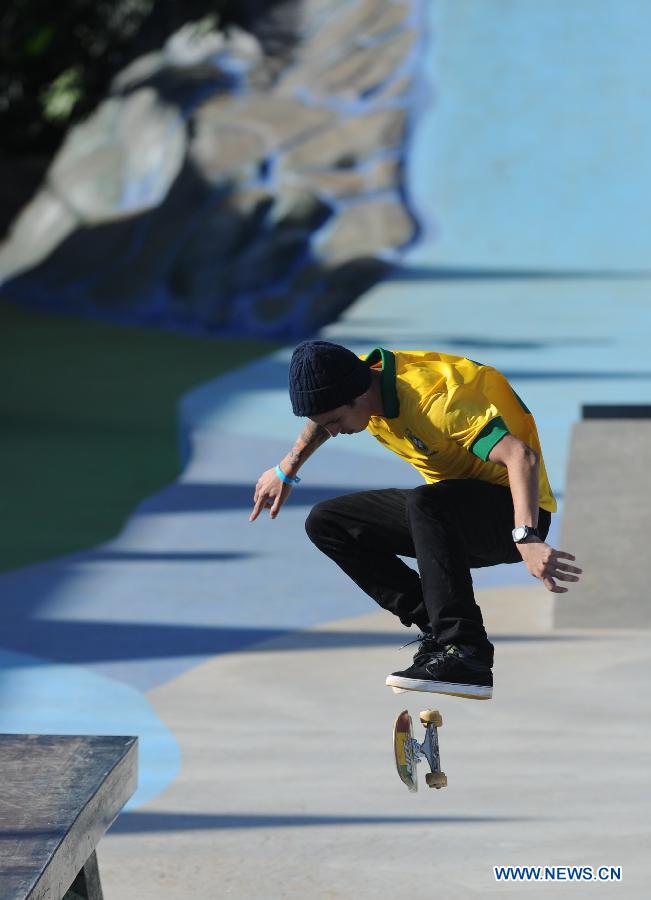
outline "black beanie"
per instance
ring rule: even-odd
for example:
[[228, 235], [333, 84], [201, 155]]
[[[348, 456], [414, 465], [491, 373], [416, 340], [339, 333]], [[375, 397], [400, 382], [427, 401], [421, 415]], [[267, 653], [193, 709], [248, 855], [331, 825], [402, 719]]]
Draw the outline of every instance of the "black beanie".
[[326, 413], [353, 400], [365, 392], [371, 384], [372, 377], [370, 367], [351, 351], [343, 346], [323, 341], [306, 341], [296, 347], [292, 356], [289, 369], [289, 391], [294, 414], [298, 416], [308, 416]]

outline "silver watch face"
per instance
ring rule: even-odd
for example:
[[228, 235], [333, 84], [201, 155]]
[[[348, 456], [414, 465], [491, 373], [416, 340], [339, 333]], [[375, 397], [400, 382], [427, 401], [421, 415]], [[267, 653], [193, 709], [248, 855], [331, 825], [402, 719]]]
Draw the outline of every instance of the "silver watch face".
[[519, 541], [525, 538], [527, 532], [525, 526], [518, 526], [513, 532], [514, 541]]

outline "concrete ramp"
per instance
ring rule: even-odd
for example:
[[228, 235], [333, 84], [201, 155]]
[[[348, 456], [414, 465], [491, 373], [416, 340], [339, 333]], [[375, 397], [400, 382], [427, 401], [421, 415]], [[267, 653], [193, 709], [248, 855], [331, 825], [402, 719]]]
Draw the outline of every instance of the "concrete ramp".
[[650, 542], [651, 510], [651, 406], [646, 406], [583, 407], [583, 419], [573, 427], [560, 547], [574, 554], [584, 573], [579, 583], [570, 585], [569, 593], [556, 597], [554, 623], [555, 627], [630, 628], [651, 627], [651, 546]]

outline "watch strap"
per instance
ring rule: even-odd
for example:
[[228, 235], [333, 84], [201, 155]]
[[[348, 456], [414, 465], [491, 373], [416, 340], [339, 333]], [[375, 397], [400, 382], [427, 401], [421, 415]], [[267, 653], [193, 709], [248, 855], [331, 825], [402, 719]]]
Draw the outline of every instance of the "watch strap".
[[[524, 525], [522, 526], [517, 526], [513, 531], [513, 536], [516, 543], [521, 543], [527, 540], [529, 536], [533, 535], [537, 537], [540, 537], [537, 527]], [[522, 528], [526, 529], [523, 537], [518, 540], [515, 540], [515, 531]]]

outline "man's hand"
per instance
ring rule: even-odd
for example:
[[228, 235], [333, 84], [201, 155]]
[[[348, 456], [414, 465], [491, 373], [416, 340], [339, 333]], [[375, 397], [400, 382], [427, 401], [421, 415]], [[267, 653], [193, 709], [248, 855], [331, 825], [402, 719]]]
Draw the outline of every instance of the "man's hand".
[[281, 506], [285, 501], [293, 487], [282, 482], [275, 473], [275, 467], [264, 472], [260, 477], [256, 485], [254, 496], [254, 506], [249, 521], [253, 522], [264, 508], [270, 508], [270, 518], [275, 519]]
[[557, 593], [564, 593], [568, 591], [568, 587], [561, 587], [557, 585], [555, 579], [572, 582], [577, 582], [582, 573], [581, 569], [563, 562], [564, 559], [575, 561], [575, 556], [564, 551], [556, 550], [538, 538], [534, 536], [528, 538], [525, 543], [516, 544], [529, 571], [533, 576], [541, 579], [548, 590]]

